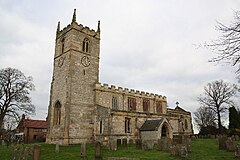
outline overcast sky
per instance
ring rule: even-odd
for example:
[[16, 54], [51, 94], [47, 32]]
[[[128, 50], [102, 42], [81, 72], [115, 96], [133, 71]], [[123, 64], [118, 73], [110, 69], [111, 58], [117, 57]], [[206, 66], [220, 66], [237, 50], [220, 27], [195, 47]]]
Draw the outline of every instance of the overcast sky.
[[228, 24], [233, 20], [233, 11], [239, 10], [240, 4], [239, 0], [142, 0], [123, 0], [119, 1], [107, 0], [103, 0], [99, 1], [95, 0], [50, 0], [0, 0], [0, 68], [13, 67], [21, 70], [27, 76], [33, 76], [36, 89], [32, 94], [33, 103], [36, 107], [36, 115], [31, 117], [35, 119], [42, 119], [46, 118], [49, 99], [49, 92], [52, 75], [56, 27], [59, 20], [61, 23], [61, 29], [69, 24], [71, 20], [74, 8], [77, 8], [77, 22], [96, 30], [98, 19], [101, 23], [100, 82], [114, 85], [163, 95], [167, 97], [169, 107], [174, 108], [177, 100], [181, 107], [189, 111], [194, 112], [200, 106], [196, 100], [199, 95], [203, 92], [203, 87], [209, 82], [216, 80], [222, 79], [229, 82], [236, 82], [234, 68], [224, 65], [218, 65], [207, 62], [209, 59], [215, 56], [211, 51], [204, 48], [200, 48], [197, 46], [216, 39], [220, 35], [215, 29], [217, 21]]

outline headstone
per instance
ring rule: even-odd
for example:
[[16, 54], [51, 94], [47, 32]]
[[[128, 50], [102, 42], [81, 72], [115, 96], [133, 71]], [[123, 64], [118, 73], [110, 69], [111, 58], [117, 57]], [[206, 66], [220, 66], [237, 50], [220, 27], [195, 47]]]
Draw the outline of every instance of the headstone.
[[117, 150], [117, 141], [115, 140], [110, 140], [110, 142], [109, 146], [110, 150]]
[[81, 143], [81, 145], [80, 156], [81, 160], [85, 160], [86, 158], [86, 143]]
[[235, 140], [238, 141], [239, 141], [239, 135], [235, 135]]
[[58, 153], [59, 153], [59, 143], [57, 143], [55, 147], [55, 152]]
[[122, 144], [125, 146], [127, 146], [127, 139], [125, 138], [126, 139], [122, 139]]
[[98, 141], [95, 145], [95, 160], [102, 160], [102, 152], [101, 143], [99, 142]]
[[185, 146], [181, 146], [179, 153], [179, 156], [182, 158], [187, 158], [188, 154], [187, 149]]
[[218, 141], [219, 145], [219, 149], [222, 150], [226, 150], [226, 145], [227, 137], [223, 136], [219, 136]]
[[176, 145], [174, 145], [170, 147], [170, 154], [175, 156], [178, 155], [178, 150]]
[[143, 140], [139, 139], [134, 140], [136, 141], [136, 149], [142, 149], [142, 141]]
[[235, 156], [236, 158], [240, 159], [240, 145], [238, 145], [237, 147], [236, 145]]
[[34, 145], [33, 150], [33, 160], [40, 160], [40, 146], [36, 145]]
[[147, 141], [145, 142], [145, 146], [146, 148], [144, 149], [148, 150], [152, 150], [153, 148], [153, 143], [151, 141]]
[[226, 147], [227, 151], [234, 152], [236, 150], [236, 146], [231, 139], [227, 139], [229, 140], [226, 140]]

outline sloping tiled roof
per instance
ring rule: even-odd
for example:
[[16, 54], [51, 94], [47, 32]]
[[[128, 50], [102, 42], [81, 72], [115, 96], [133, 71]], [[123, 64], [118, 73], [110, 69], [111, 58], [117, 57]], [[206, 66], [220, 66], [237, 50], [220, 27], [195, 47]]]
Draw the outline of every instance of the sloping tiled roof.
[[154, 131], [158, 130], [159, 127], [163, 120], [164, 119], [158, 119], [154, 120], [146, 120], [142, 126], [141, 125], [140, 131]]
[[40, 128], [45, 129], [46, 128], [47, 130], [47, 121], [43, 120], [37, 120], [25, 119], [24, 122], [24, 127], [31, 128]]

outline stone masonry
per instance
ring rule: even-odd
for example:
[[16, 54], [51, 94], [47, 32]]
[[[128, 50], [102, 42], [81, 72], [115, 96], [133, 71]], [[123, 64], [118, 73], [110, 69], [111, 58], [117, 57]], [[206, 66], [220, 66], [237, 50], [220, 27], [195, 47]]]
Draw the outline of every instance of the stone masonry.
[[[104, 142], [108, 145], [110, 141], [115, 141], [118, 139], [124, 139], [135, 142], [135, 140], [141, 138], [139, 129], [147, 119], [164, 119], [168, 121], [168, 129], [172, 135], [184, 134], [191, 135], [192, 133], [191, 113], [184, 110], [178, 106], [174, 109], [167, 108], [167, 98], [160, 95], [126, 88], [111, 86], [99, 82], [100, 39], [100, 22], [98, 22], [98, 26], [96, 31], [77, 23], [76, 20], [76, 10], [74, 10], [72, 21], [68, 26], [60, 30], [60, 21], [58, 24], [56, 36], [54, 62], [49, 104], [48, 111], [48, 119], [49, 127], [47, 135], [47, 143], [70, 144], [92, 142], [97, 141]], [[160, 128], [159, 135], [164, 135], [164, 129]]]

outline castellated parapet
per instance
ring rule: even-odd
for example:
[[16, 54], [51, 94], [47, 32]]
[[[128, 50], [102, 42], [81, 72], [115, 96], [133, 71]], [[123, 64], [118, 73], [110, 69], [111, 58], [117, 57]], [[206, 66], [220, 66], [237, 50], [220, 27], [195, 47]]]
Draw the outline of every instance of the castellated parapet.
[[101, 91], [113, 93], [118, 94], [125, 94], [131, 96], [142, 98], [156, 99], [159, 100], [167, 102], [167, 100], [166, 96], [158, 95], [159, 94], [150, 93], [142, 91], [132, 89], [124, 88], [124, 89], [121, 87], [117, 87], [114, 85], [110, 85], [103, 83], [105, 84], [97, 83], [95, 85], [95, 89]]

